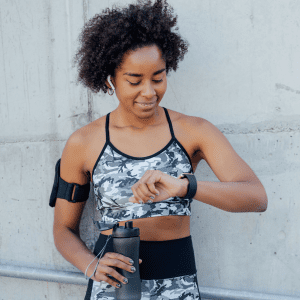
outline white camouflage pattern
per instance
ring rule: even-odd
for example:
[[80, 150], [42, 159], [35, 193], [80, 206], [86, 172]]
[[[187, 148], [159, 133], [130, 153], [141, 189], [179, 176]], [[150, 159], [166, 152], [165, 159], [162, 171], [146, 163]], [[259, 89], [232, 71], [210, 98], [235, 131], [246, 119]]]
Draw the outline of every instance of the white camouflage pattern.
[[[201, 299], [198, 288], [197, 281], [196, 273], [192, 275], [187, 275], [165, 279], [151, 280], [142, 280], [141, 288], [142, 294], [141, 300], [167, 300], [171, 299], [175, 300], [186, 300]], [[116, 288], [107, 283], [103, 281], [99, 282], [94, 281], [90, 300], [116, 300], [115, 293]]]
[[97, 208], [100, 212], [102, 217], [102, 222], [116, 222], [140, 218], [174, 215], [191, 215], [190, 205], [193, 199], [182, 199], [178, 197], [170, 198], [160, 202], [149, 203], [141, 204], [128, 202], [128, 198], [133, 196], [131, 188], [144, 174], [148, 170], [159, 170], [177, 178], [182, 172], [192, 172], [192, 168], [187, 156], [178, 144], [177, 140], [174, 139], [172, 143], [162, 152], [152, 157], [143, 159], [136, 159], [127, 157], [120, 154], [111, 147], [110, 143], [106, 143], [105, 148], [94, 170], [93, 177], [93, 181], [94, 191], [97, 203]]

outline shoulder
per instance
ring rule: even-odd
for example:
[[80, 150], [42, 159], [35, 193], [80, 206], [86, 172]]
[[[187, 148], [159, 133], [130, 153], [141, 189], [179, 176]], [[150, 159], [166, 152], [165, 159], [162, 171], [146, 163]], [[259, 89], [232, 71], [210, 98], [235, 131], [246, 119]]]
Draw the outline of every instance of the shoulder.
[[173, 110], [168, 109], [169, 114], [172, 121], [172, 123], [176, 123], [176, 124], [181, 126], [185, 129], [187, 133], [194, 134], [205, 133], [206, 130], [213, 130], [217, 129], [218, 131], [217, 127], [207, 120], [203, 118], [200, 117], [187, 115]]
[[67, 145], [73, 147], [83, 147], [85, 148], [88, 144], [92, 142], [95, 136], [96, 136], [101, 132], [105, 132], [105, 124], [106, 116], [103, 116], [98, 119], [80, 128], [73, 133], [72, 133], [67, 142]]
[[172, 122], [177, 122], [188, 125], [193, 126], [199, 126], [206, 122], [210, 123], [208, 121], [200, 117], [187, 115], [170, 109], [167, 109], [171, 118]]
[[191, 136], [189, 137], [195, 144], [195, 150], [200, 150], [200, 151], [204, 148], [207, 143], [211, 143], [217, 139], [221, 139], [225, 138], [224, 136], [218, 128], [206, 119], [200, 117], [187, 115], [185, 114], [168, 109], [169, 114], [173, 124], [178, 127], [181, 128], [185, 135]]
[[99, 141], [105, 143], [105, 124], [106, 116], [104, 116], [84, 126], [72, 133], [67, 141], [62, 154], [61, 161], [61, 168], [62, 174], [70, 173], [72, 172], [81, 173], [86, 176], [87, 170], [87, 164], [91, 155], [95, 148], [94, 143]]

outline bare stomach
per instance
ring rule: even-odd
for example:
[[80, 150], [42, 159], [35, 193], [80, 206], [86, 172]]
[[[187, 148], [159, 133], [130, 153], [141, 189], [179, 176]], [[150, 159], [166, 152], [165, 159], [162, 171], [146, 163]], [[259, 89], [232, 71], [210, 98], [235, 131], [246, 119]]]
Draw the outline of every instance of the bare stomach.
[[[186, 237], [190, 235], [190, 216], [160, 216], [162, 217], [157, 217], [137, 219], [133, 219], [133, 227], [138, 227], [140, 230], [140, 240], [151, 241], [162, 241], [169, 240], [178, 239]], [[109, 230], [103, 231], [102, 230], [102, 234], [106, 235], [110, 235], [112, 233], [112, 229]], [[120, 226], [124, 226], [128, 220], [119, 222]]]

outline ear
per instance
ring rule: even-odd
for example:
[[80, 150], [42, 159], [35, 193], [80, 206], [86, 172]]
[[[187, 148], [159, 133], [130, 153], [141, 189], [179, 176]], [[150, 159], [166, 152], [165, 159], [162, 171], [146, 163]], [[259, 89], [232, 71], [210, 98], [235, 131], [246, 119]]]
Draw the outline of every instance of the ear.
[[114, 81], [114, 79], [110, 76], [112, 75], [108, 75], [107, 80], [105, 82], [106, 86], [110, 89], [112, 88], [114, 91], [115, 89], [114, 85], [112, 81]]

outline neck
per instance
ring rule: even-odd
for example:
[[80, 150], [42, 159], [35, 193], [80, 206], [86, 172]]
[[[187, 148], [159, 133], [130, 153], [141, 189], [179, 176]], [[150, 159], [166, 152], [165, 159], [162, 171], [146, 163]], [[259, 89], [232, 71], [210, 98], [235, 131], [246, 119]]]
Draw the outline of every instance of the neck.
[[159, 107], [159, 106], [155, 108], [154, 112], [150, 114], [138, 115], [133, 112], [128, 110], [119, 104], [119, 106], [112, 112], [114, 115], [114, 120], [115, 126], [120, 127], [131, 127], [135, 129], [144, 129], [148, 127], [149, 126], [155, 125], [158, 123], [161, 118], [163, 110], [163, 108]]

